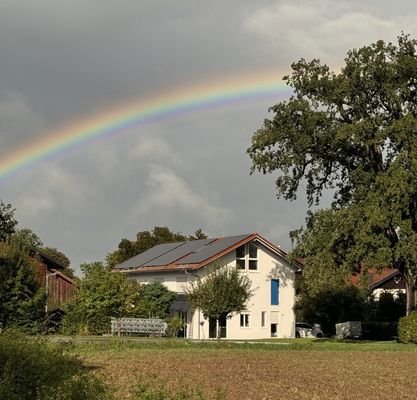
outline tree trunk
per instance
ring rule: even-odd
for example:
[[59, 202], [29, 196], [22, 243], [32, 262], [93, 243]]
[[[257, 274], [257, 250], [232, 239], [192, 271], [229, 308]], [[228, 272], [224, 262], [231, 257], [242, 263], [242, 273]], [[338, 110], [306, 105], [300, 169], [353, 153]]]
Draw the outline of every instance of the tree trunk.
[[413, 311], [415, 310], [415, 281], [413, 277], [408, 272], [404, 278], [406, 289], [406, 315], [408, 315]]
[[221, 339], [221, 330], [220, 321], [220, 317], [216, 318], [216, 339], [219, 340]]

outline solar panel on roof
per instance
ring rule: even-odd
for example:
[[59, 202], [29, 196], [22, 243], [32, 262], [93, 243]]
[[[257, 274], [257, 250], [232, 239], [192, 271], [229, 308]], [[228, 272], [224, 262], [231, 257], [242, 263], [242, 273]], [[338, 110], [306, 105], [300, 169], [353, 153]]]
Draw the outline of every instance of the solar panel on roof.
[[228, 248], [238, 243], [251, 235], [246, 233], [246, 235], [232, 236], [219, 239], [201, 248], [200, 250], [181, 259], [181, 264], [191, 264], [198, 263], [202, 262]]
[[115, 268], [124, 269], [130, 268], [134, 268], [142, 266], [153, 259], [157, 258], [174, 249], [180, 246], [186, 242], [178, 242], [176, 243], [168, 243], [157, 245], [148, 250], [133, 257], [120, 264], [116, 265]]
[[152, 266], [167, 265], [173, 263], [178, 260], [182, 262], [181, 258], [193, 252], [198, 252], [202, 248], [208, 244], [214, 241], [216, 239], [199, 239], [201, 240], [196, 240], [184, 242], [179, 246], [164, 254], [158, 257], [151, 260], [142, 266]]

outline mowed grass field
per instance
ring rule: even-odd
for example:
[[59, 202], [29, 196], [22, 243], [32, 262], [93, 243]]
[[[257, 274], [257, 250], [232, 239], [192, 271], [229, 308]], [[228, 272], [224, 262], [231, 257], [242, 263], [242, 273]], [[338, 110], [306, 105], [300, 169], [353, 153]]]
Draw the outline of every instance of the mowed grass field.
[[323, 340], [305, 340], [301, 339], [260, 343], [242, 343], [222, 342], [200, 343], [177, 340], [152, 340], [140, 339], [128, 341], [110, 339], [97, 342], [78, 342], [73, 349], [115, 392], [118, 399], [129, 399], [141, 383], [153, 386], [164, 385], [174, 392], [185, 386], [199, 389], [209, 398], [214, 398], [219, 391], [224, 394], [224, 398], [232, 400], [257, 399], [388, 399], [417, 399], [417, 346], [377, 342], [339, 342]]

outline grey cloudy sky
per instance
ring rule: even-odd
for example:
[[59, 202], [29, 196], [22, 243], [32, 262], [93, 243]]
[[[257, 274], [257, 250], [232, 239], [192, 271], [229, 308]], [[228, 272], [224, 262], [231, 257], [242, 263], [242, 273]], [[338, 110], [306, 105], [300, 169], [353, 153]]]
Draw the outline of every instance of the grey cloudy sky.
[[[318, 58], [332, 66], [340, 66], [348, 49], [362, 46], [379, 39], [394, 41], [401, 31], [417, 36], [417, 6], [414, 1], [385, 2], [378, 0], [345, 1], [317, 0], [284, 1], [258, 0], [201, 1], [197, 0], [59, 0], [0, 0], [0, 158], [56, 129], [109, 108], [157, 93], [218, 78], [271, 69], [286, 73], [291, 63], [299, 58]], [[122, 237], [134, 239], [136, 232], [163, 225], [188, 234], [200, 228], [211, 236], [258, 232], [286, 249], [290, 246], [287, 232], [303, 224], [306, 208], [303, 200], [291, 203], [275, 199], [274, 176], [249, 175], [250, 161], [245, 153], [252, 134], [262, 123], [275, 99], [249, 101], [198, 111], [127, 129], [105, 140], [94, 141], [32, 165], [0, 184], [0, 198], [16, 207], [19, 226], [33, 229], [47, 245], [57, 247], [69, 256], [75, 269], [80, 263], [104, 259], [108, 252], [114, 250]]]

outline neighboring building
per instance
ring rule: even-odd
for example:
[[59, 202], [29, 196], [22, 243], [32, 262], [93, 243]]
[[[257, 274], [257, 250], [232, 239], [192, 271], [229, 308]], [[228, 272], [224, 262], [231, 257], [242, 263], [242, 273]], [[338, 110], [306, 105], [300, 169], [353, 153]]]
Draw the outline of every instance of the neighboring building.
[[368, 270], [368, 281], [369, 287], [377, 300], [379, 298], [381, 293], [386, 292], [392, 293], [394, 296], [398, 296], [399, 293], [405, 293], [406, 289], [405, 283], [401, 276], [400, 272], [394, 268], [385, 267], [382, 271], [378, 272], [374, 270]]
[[200, 310], [192, 309], [186, 298], [184, 287], [189, 281], [204, 277], [217, 267], [237, 267], [250, 278], [254, 294], [248, 302], [247, 310], [233, 316], [225, 321], [220, 321], [222, 336], [228, 339], [259, 339], [271, 337], [295, 337], [295, 322], [294, 309], [295, 297], [294, 280], [296, 268], [289, 261], [285, 252], [258, 234], [254, 233], [245, 235], [162, 244], [154, 247], [116, 266], [115, 271], [126, 273], [129, 279], [134, 279], [141, 283], [162, 282], [171, 290], [179, 293], [171, 309], [173, 315], [181, 317], [186, 325], [184, 336], [188, 338], [201, 339], [214, 338], [216, 334], [215, 320], [205, 318]]
[[37, 273], [37, 278], [40, 285], [45, 288], [47, 295], [47, 310], [53, 310], [51, 309], [61, 308], [63, 304], [71, 300], [73, 295], [74, 285], [74, 281], [68, 277], [63, 272], [65, 267], [60, 263], [47, 254], [38, 249], [33, 251], [31, 255], [35, 262]]

